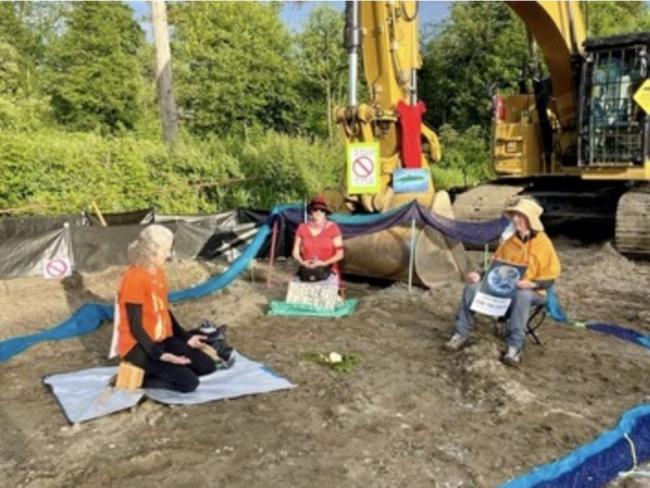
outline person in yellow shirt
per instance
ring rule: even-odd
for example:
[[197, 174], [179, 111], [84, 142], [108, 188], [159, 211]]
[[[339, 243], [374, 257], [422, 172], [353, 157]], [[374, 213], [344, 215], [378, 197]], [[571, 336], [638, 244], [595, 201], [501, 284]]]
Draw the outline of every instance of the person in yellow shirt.
[[[507, 350], [502, 359], [505, 364], [512, 366], [519, 366], [521, 362], [521, 353], [525, 342], [526, 328], [532, 306], [546, 304], [546, 291], [560, 275], [561, 267], [557, 254], [552, 243], [544, 231], [540, 218], [543, 208], [532, 199], [524, 197], [520, 199], [512, 206], [507, 207], [504, 212], [512, 221], [514, 234], [502, 242], [494, 253], [493, 259], [528, 266], [525, 275], [517, 284], [518, 290], [510, 307], [507, 323]], [[475, 271], [469, 273], [461, 302], [456, 317], [454, 333], [445, 346], [448, 350], [454, 351], [459, 350], [466, 345], [474, 324], [473, 313], [469, 308], [479, 288], [481, 275]]]

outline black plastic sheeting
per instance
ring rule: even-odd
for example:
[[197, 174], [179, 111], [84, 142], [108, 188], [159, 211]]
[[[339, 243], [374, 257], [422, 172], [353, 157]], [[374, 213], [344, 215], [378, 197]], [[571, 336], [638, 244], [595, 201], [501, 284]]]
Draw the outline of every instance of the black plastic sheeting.
[[7, 217], [0, 217], [0, 243], [7, 239], [23, 237], [32, 237], [45, 232], [62, 229], [66, 223], [72, 226], [79, 226], [88, 225], [88, 219], [83, 213], [78, 214], [51, 216]]
[[59, 227], [59, 229], [43, 231], [33, 236], [26, 236], [20, 233], [15, 236], [0, 240], [0, 278], [13, 278], [25, 276], [43, 275], [43, 269], [46, 262], [56, 258], [64, 258], [68, 259], [71, 253], [70, 242], [70, 228]]
[[[290, 257], [292, 251], [295, 234], [295, 228], [289, 225], [286, 219], [280, 219], [276, 221], [278, 226], [275, 249], [275, 257]], [[270, 212], [261, 210], [243, 209], [236, 210], [238, 222], [250, 222], [254, 223], [258, 226], [266, 222]], [[262, 247], [256, 257], [269, 257], [272, 241], [270, 237]]]
[[[149, 224], [155, 222], [155, 212], [154, 208], [144, 209], [121, 213], [104, 213], [102, 215], [107, 225], [111, 226], [116, 225], [143, 224]], [[97, 215], [86, 211], [84, 214], [90, 224], [94, 226], [102, 226], [102, 223]]]
[[[0, 217], [0, 279], [42, 275], [45, 264], [49, 259], [62, 258], [72, 261], [75, 270], [87, 272], [99, 271], [113, 265], [127, 265], [127, 248], [145, 225], [156, 222], [167, 227], [175, 234], [173, 253], [176, 259], [199, 259], [210, 260], [220, 258], [235, 259], [241, 249], [252, 239], [258, 226], [266, 220], [268, 212], [241, 209], [212, 215], [156, 215], [153, 208], [121, 214], [105, 214], [104, 217], [109, 225], [103, 228], [95, 216], [86, 214], [46, 217]], [[284, 234], [280, 240], [283, 246], [286, 239]], [[268, 246], [259, 255], [265, 255], [268, 251]], [[279, 247], [284, 254], [288, 251], [283, 247]]]

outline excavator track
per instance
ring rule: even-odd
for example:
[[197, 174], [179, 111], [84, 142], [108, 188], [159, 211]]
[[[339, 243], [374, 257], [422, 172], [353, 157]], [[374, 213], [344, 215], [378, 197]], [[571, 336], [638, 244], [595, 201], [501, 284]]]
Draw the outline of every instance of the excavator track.
[[636, 256], [650, 257], [650, 185], [644, 185], [644, 186], [632, 189], [621, 196], [618, 202], [616, 218], [616, 238], [615, 236], [616, 247], [620, 252], [627, 255]]
[[615, 240], [616, 246], [621, 253], [632, 256], [643, 256], [650, 257], [650, 185], [639, 186], [631, 189], [628, 182], [612, 182], [586, 181], [579, 178], [535, 178], [526, 180], [519, 180], [519, 186], [512, 181], [503, 181], [484, 184], [457, 194], [453, 206], [456, 217], [461, 220], [488, 220], [499, 216], [508, 202], [520, 196], [529, 196], [538, 200], [545, 210], [542, 219], [547, 231], [553, 235], [564, 235], [586, 242], [592, 242], [608, 239]]
[[484, 221], [494, 219], [501, 216], [505, 207], [512, 199], [521, 194], [526, 186], [520, 185], [494, 184], [487, 183], [464, 191], [456, 196], [453, 206], [453, 211], [456, 219], [460, 220], [475, 221]]

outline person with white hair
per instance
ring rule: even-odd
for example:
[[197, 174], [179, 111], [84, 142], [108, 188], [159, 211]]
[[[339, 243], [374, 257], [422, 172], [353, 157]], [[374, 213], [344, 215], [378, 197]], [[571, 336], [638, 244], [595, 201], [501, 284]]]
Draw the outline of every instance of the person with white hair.
[[170, 257], [174, 237], [171, 231], [160, 225], [151, 225], [144, 229], [128, 249], [130, 265], [122, 277], [117, 299], [117, 355], [145, 371], [143, 387], [169, 389], [185, 393], [194, 391], [199, 383], [198, 377], [216, 371], [215, 362], [200, 349], [204, 346], [205, 336], [188, 334], [180, 325], [169, 309], [168, 286], [162, 264]]

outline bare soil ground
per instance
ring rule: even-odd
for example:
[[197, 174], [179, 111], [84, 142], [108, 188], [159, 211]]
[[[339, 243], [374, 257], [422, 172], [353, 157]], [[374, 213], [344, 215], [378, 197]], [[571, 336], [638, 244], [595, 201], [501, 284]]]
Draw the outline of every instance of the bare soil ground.
[[[615, 424], [622, 411], [648, 400], [647, 378], [650, 355], [645, 349], [605, 335], [548, 322], [540, 331], [544, 346], [528, 345], [521, 370], [506, 369], [498, 360], [502, 344], [487, 320], [477, 325], [476, 342], [455, 355], [441, 351], [449, 335], [462, 283], [428, 291], [417, 289], [410, 294], [402, 283], [385, 288], [356, 283], [350, 285], [350, 295], [361, 299], [357, 313], [341, 320], [291, 319], [265, 316], [268, 299], [282, 297], [288, 272], [275, 268], [275, 286], [267, 291], [263, 280], [268, 269], [260, 263], [254, 277], [243, 277], [225, 291], [206, 298], [177, 305], [175, 311], [187, 327], [206, 317], [229, 323], [231, 342], [246, 356], [264, 362], [299, 386], [293, 390], [189, 407], [170, 408], [147, 400], [132, 410], [80, 425], [69, 426], [49, 390], [40, 382], [44, 375], [107, 364], [110, 325], [81, 338], [38, 345], [0, 366], [0, 486], [47, 487], [76, 486], [109, 487], [189, 486], [194, 487], [491, 487], [564, 454]], [[606, 244], [584, 246], [565, 240], [557, 242], [564, 268], [558, 292], [571, 317], [623, 324], [650, 334], [650, 263], [629, 262]], [[63, 284], [34, 278], [0, 282], [0, 338], [37, 331], [63, 320], [84, 300], [111, 300], [122, 270], [114, 268]], [[181, 263], [169, 265], [168, 273], [174, 290], [203, 280], [218, 270], [213, 264]], [[305, 359], [308, 352], [356, 353], [361, 360], [352, 372], [342, 375]], [[625, 481], [617, 486], [641, 486], [638, 481]]]

